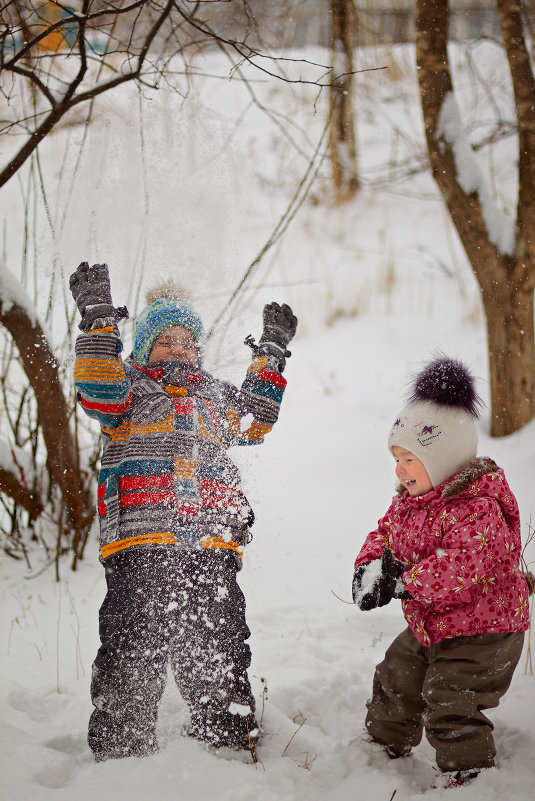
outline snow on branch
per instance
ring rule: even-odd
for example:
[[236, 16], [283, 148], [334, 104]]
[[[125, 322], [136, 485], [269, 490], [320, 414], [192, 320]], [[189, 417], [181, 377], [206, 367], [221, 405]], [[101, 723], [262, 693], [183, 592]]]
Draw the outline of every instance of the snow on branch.
[[458, 106], [454, 96], [453, 92], [448, 92], [445, 97], [439, 113], [437, 132], [437, 139], [445, 141], [451, 148], [455, 163], [458, 183], [466, 195], [476, 194], [480, 202], [482, 214], [490, 240], [503, 255], [512, 255], [514, 251], [515, 233], [515, 219], [500, 209], [492, 196], [491, 191], [463, 128]]
[[18, 306], [25, 312], [32, 324], [39, 324], [42, 329], [42, 322], [39, 321], [35, 306], [17, 278], [12, 274], [3, 262], [0, 266], [0, 304], [3, 308], [3, 312], [6, 313], [14, 306]]

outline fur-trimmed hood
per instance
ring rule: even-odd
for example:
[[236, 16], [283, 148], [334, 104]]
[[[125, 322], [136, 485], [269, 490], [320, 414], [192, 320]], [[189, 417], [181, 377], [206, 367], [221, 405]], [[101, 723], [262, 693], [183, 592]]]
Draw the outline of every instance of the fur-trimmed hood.
[[497, 473], [499, 469], [498, 465], [489, 457], [476, 457], [461, 471], [452, 478], [444, 482], [441, 494], [443, 498], [449, 498], [457, 496], [472, 485], [475, 481], [488, 473]]
[[405, 490], [395, 497], [374, 531], [370, 532], [355, 562], [355, 566], [381, 558], [385, 547], [390, 548], [394, 557], [406, 567], [402, 580], [412, 599], [403, 602], [403, 611], [409, 625], [419, 642], [426, 646], [452, 637], [526, 630], [529, 626], [528, 588], [520, 566], [522, 553], [520, 517], [518, 505], [501, 468], [490, 458], [475, 458], [460, 471], [424, 495], [412, 496]]

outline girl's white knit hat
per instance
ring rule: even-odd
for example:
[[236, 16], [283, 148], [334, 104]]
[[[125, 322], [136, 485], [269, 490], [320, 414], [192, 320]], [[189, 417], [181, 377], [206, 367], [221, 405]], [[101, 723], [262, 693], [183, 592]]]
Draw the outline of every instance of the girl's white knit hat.
[[460, 362], [452, 359], [440, 357], [431, 362], [416, 376], [408, 402], [398, 415], [389, 433], [388, 448], [399, 446], [413, 453], [425, 466], [434, 488], [464, 468], [477, 455], [477, 434], [476, 421], [481, 400], [475, 390], [475, 380], [466, 367]]

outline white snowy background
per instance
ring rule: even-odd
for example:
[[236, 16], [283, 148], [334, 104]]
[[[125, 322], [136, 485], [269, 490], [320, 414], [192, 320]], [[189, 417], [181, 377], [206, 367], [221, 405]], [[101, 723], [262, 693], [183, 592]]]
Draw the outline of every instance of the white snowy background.
[[[359, 76], [356, 90], [359, 160], [364, 187], [353, 203], [336, 208], [328, 199], [328, 160], [285, 236], [263, 259], [231, 320], [218, 329], [204, 356], [207, 369], [239, 383], [249, 360], [243, 337], [260, 334], [262, 305], [269, 300], [291, 303], [301, 323], [286, 370], [288, 385], [279, 423], [262, 447], [234, 450], [257, 520], [239, 579], [247, 599], [253, 661], [250, 672], [265, 735], [255, 765], [247, 755], [215, 754], [180, 735], [188, 714], [171, 679], [161, 704], [159, 755], [94, 765], [86, 741], [91, 663], [98, 647], [97, 613], [106, 591], [94, 532], [76, 574], [64, 564], [59, 584], [51, 568], [39, 574], [44, 558], [34, 552], [31, 569], [1, 555], [0, 795], [10, 801], [59, 799], [133, 801], [177, 799], [184, 801], [385, 801], [429, 797], [527, 801], [535, 796], [534, 680], [527, 647], [509, 692], [493, 717], [499, 763], [467, 788], [433, 791], [433, 753], [425, 742], [406, 760], [391, 761], [360, 741], [374, 667], [404, 623], [398, 602], [366, 614], [349, 605], [353, 561], [364, 539], [388, 506], [394, 487], [393, 463], [385, 445], [390, 423], [401, 406], [409, 378], [437, 350], [465, 361], [478, 377], [479, 392], [488, 401], [485, 327], [474, 279], [430, 176], [422, 171], [400, 181], [401, 164], [422, 158], [423, 138], [412, 49], [361, 53], [358, 68], [384, 66], [388, 68]], [[169, 89], [139, 95], [130, 88], [100, 98], [91, 127], [66, 126], [45, 141], [40, 153], [46, 196], [31, 199], [40, 210], [30, 221], [31, 256], [23, 269], [29, 294], [44, 317], [52, 271], [57, 275], [50, 329], [57, 342], [62, 336], [65, 279], [81, 260], [108, 262], [115, 301], [135, 309], [139, 283], [144, 291], [157, 277], [174, 278], [187, 287], [208, 326], [279, 221], [304, 174], [325, 123], [326, 98], [311, 86], [282, 84], [249, 69], [255, 92], [266, 105], [285, 115], [270, 118], [253, 104], [244, 83], [228, 80], [228, 63], [213, 55], [198, 70], [221, 78], [198, 78], [186, 99]], [[515, 193], [515, 138], [476, 154], [457, 141], [467, 185], [487, 174], [486, 209], [496, 239], [506, 243]], [[461, 55], [457, 54], [456, 83], [461, 93], [461, 119], [475, 144], [493, 112], [512, 117], [505, 66], [497, 49], [487, 44], [477, 49], [479, 69], [495, 83], [494, 106], [472, 80]], [[494, 441], [488, 436], [488, 408], [480, 423], [480, 454], [492, 456], [503, 467], [519, 502], [525, 543], [535, 509], [533, 478], [534, 423], [510, 437]], [[17, 276], [23, 263], [23, 178], [15, 177], [5, 191], [3, 260]], [[456, 138], [455, 114], [446, 108], [442, 122]], [[309, 59], [326, 63], [327, 53], [306, 52]], [[304, 77], [318, 77], [311, 67], [298, 66]], [[530, 542], [525, 557], [533, 565], [535, 550]], [[132, 324], [123, 323], [127, 348]]]

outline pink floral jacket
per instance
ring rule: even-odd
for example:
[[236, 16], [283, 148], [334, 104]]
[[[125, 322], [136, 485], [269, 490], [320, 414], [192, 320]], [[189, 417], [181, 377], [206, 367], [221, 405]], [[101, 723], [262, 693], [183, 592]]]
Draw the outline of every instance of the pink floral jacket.
[[385, 516], [379, 521], [377, 530], [369, 534], [355, 562], [355, 566], [380, 558], [384, 548], [389, 547], [395, 557], [407, 566], [402, 578], [413, 599], [401, 603], [408, 624], [420, 643], [427, 646], [451, 637], [527, 630], [529, 626], [528, 585], [520, 568], [521, 546], [519, 509], [502, 470], [489, 458], [477, 458], [464, 470], [423, 496], [411, 497], [404, 489], [394, 499]]

